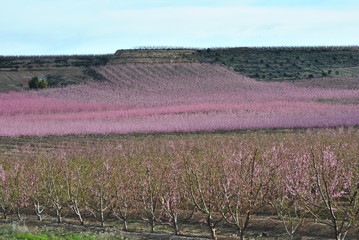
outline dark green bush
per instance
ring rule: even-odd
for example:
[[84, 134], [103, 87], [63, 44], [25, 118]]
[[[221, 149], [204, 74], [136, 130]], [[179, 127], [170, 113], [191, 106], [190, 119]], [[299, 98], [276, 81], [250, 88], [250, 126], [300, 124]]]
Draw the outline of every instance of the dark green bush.
[[47, 88], [48, 86], [48, 82], [45, 80], [41, 80], [37, 77], [33, 77], [29, 82], [29, 84], [28, 82], [30, 88], [33, 89], [40, 89]]

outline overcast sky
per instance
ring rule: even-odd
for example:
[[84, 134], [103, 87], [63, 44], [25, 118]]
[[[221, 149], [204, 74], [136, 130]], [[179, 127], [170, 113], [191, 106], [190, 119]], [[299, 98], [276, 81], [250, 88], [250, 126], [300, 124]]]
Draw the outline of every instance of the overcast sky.
[[118, 49], [126, 49], [144, 46], [164, 46], [199, 47], [272, 46], [355, 45], [359, 45], [359, 0], [353, 0], [0, 0], [0, 55], [86, 54], [113, 53]]

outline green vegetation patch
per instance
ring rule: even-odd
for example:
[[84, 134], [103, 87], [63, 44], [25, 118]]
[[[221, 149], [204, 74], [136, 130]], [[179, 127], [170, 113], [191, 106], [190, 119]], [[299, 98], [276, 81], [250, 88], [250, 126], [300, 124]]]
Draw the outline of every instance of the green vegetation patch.
[[347, 75], [347, 68], [352, 72], [354, 68], [356, 75], [359, 64], [359, 50], [354, 47], [296, 47], [290, 48], [280, 47], [272, 48], [231, 48], [215, 49], [199, 50], [201, 61], [224, 64], [232, 69], [245, 75], [259, 80], [270, 81], [275, 81], [303, 79], [341, 75]]
[[348, 76], [358, 76], [359, 74], [359, 67], [350, 67], [348, 68], [341, 68], [335, 69], [335, 73], [339, 75]]
[[18, 225], [14, 224], [12, 225], [8, 225], [0, 226], [0, 240], [13, 240], [17, 239], [30, 240], [98, 240], [96, 239], [104, 240], [119, 239], [110, 234], [99, 234], [86, 232], [84, 233], [78, 233], [66, 232], [50, 230], [40, 230], [35, 228], [31, 228], [23, 225]]

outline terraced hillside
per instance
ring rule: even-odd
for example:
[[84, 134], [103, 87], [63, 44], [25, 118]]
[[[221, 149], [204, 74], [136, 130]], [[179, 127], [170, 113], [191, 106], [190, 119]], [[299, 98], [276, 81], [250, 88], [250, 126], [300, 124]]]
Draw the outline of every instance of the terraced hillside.
[[103, 80], [93, 67], [97, 66], [135, 63], [151, 64], [156, 63], [194, 63], [199, 62], [220, 64], [248, 77], [263, 81], [293, 81], [301, 83], [300, 79], [305, 79], [304, 83], [309, 86], [326, 86], [326, 82], [330, 82], [331, 87], [339, 85], [345, 88], [359, 88], [359, 47], [303, 47], [291, 48], [278, 47], [274, 48], [234, 48], [212, 49], [150, 49], [118, 50], [115, 54], [101, 55], [67, 56], [34, 56], [22, 57], [0, 56], [0, 92], [23, 90], [22, 84], [23, 78], [34, 76], [47, 76], [51, 86], [61, 86], [87, 82], [93, 80]]
[[89, 55], [79, 56], [73, 55], [75, 56], [0, 56], [0, 92], [14, 91], [18, 91], [23, 89], [22, 85], [24, 78], [27, 78], [35, 76], [42, 76], [47, 77], [50, 85], [54, 87], [87, 82], [93, 80], [100, 80], [98, 74], [90, 67], [94, 66], [106, 64], [112, 55]]
[[136, 50], [118, 50], [112, 58], [109, 63], [110, 64], [138, 63], [145, 63], [149, 64], [156, 63], [182, 63], [199, 62], [199, 55], [197, 50], [189, 49], [140, 49]]
[[355, 47], [295, 47], [291, 48], [281, 47], [275, 47], [271, 48], [226, 48], [220, 49], [216, 48], [212, 49], [149, 49], [127, 50], [118, 50], [110, 61], [109, 64], [140, 63], [165, 63], [194, 62], [215, 63], [224, 65], [231, 69], [249, 77], [259, 80], [270, 81], [279, 81], [305, 79], [310, 79], [322, 77], [355, 76], [359, 76], [359, 48]]
[[303, 79], [332, 76], [344, 75], [348, 76], [359, 75], [359, 47], [309, 47], [287, 48], [273, 47], [275, 48], [235, 48], [213, 49], [201, 50], [199, 53], [203, 62], [211, 62], [220, 63], [225, 65], [240, 73], [258, 80], [269, 81], [277, 81]]

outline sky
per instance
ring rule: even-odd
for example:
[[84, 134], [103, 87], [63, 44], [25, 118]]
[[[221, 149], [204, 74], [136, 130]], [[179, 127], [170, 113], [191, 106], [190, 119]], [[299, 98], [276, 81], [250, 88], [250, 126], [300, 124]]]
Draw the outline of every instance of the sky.
[[131, 49], [141, 47], [158, 46], [199, 48], [222, 47], [269, 46], [308, 46], [359, 45], [359, 0], [354, 0], [0, 0], [0, 55], [46, 55], [69, 54], [100, 54], [113, 53], [119, 49]]

